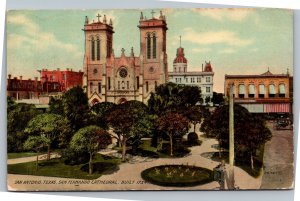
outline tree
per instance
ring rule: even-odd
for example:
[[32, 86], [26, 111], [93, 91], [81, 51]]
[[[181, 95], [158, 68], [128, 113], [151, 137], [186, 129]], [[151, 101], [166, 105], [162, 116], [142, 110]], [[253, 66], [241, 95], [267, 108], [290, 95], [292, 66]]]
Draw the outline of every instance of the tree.
[[40, 135], [42, 136], [29, 136], [27, 140], [25, 141], [24, 145], [24, 149], [27, 150], [33, 150], [37, 153], [36, 160], [36, 171], [38, 171], [38, 162], [39, 164], [38, 158], [40, 151], [44, 148], [50, 143], [51, 143], [48, 138], [44, 135]]
[[77, 86], [69, 90], [63, 95], [62, 100], [63, 103], [64, 113], [69, 122], [71, 127], [74, 132], [90, 123], [90, 114], [87, 95], [86, 94], [81, 87]]
[[179, 85], [172, 83], [168, 83], [160, 85], [159, 85], [156, 89], [155, 93], [151, 93], [150, 97], [148, 101], [148, 106], [151, 113], [154, 114], [159, 115], [164, 112], [168, 110], [176, 111], [179, 109], [184, 109], [195, 105], [203, 102], [202, 98], [201, 97], [201, 92], [199, 88], [194, 86], [185, 86]]
[[16, 104], [11, 98], [8, 98], [7, 119], [7, 144], [8, 152], [18, 152], [23, 150], [23, 144], [26, 140], [28, 136], [24, 135], [24, 130], [27, 125], [28, 122], [34, 117], [41, 113], [39, 110], [37, 110], [35, 106], [31, 104], [20, 103]]
[[117, 105], [111, 102], [102, 102], [97, 104], [96, 104], [91, 107], [91, 109], [94, 119], [95, 124], [104, 129], [108, 129], [108, 126], [106, 121], [106, 117], [111, 110]]
[[222, 93], [213, 92], [213, 96], [211, 100], [215, 106], [216, 104], [219, 105], [222, 103], [224, 103], [224, 98]]
[[107, 135], [107, 131], [104, 130], [97, 126], [93, 125], [82, 128], [75, 133], [70, 143], [70, 148], [78, 152], [85, 152], [89, 153], [90, 157], [89, 162], [89, 174], [93, 174], [93, 169], [92, 165], [93, 156], [99, 151], [103, 139], [103, 135]]
[[173, 138], [179, 136], [183, 136], [188, 130], [188, 119], [181, 114], [180, 114], [176, 112], [168, 111], [158, 118], [158, 122], [157, 120], [159, 130], [163, 131], [168, 135], [170, 142], [170, 155], [173, 156]]
[[[244, 158], [246, 153], [250, 153], [249, 156], [251, 164], [253, 160], [252, 155], [258, 147], [265, 144], [272, 136], [270, 131], [267, 127], [263, 119], [256, 117], [250, 113], [249, 113], [247, 109], [235, 103], [234, 110], [234, 120], [235, 148], [235, 152], [237, 156], [242, 155], [239, 159]], [[228, 105], [217, 108], [214, 113], [208, 118], [204, 121], [201, 127], [201, 131], [205, 132], [209, 136], [215, 137], [218, 139], [220, 148], [229, 148], [229, 110]]]
[[115, 106], [114, 108], [107, 117], [107, 121], [112, 128], [113, 128], [115, 133], [119, 134], [118, 137], [121, 143], [122, 149], [122, 160], [125, 161], [126, 159], [126, 144], [129, 139], [136, 138], [138, 139], [144, 135], [150, 133], [152, 128], [152, 122], [148, 112], [147, 106], [141, 102], [137, 101], [128, 101], [128, 102]]
[[28, 135], [40, 136], [44, 135], [47, 140], [48, 140], [47, 149], [48, 149], [47, 160], [51, 159], [50, 158], [50, 154], [51, 144], [55, 141], [53, 140], [59, 139], [62, 144], [65, 139], [66, 141], [66, 134], [67, 136], [70, 132], [66, 119], [63, 116], [55, 114], [49, 114], [45, 113], [47, 114], [42, 114], [38, 115], [31, 120], [29, 122], [27, 126], [24, 131], [24, 132], [30, 134]]
[[51, 97], [50, 99], [48, 111], [46, 112], [50, 113], [62, 115], [64, 116], [64, 110], [63, 103], [62, 99], [58, 98]]

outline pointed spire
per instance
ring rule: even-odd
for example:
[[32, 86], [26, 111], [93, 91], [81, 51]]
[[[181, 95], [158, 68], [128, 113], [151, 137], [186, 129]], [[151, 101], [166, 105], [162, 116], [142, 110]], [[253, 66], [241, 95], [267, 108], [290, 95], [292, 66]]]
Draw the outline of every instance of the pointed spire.
[[181, 34], [180, 36], [180, 48], [181, 46]]
[[134, 57], [134, 50], [132, 46], [131, 49], [131, 56]]
[[106, 15], [104, 15], [103, 22], [105, 25], [107, 22]]
[[89, 22], [89, 20], [87, 16], [85, 16], [85, 24], [86, 26]]
[[163, 19], [163, 15], [161, 10], [160, 9], [160, 14], [159, 19]]
[[141, 20], [143, 20], [144, 19], [143, 12], [141, 12], [140, 19]]
[[110, 19], [109, 24], [111, 27], [113, 25], [112, 20], [113, 19]]
[[155, 14], [154, 10], [151, 11], [152, 17], [153, 20], [154, 18], [154, 12]]

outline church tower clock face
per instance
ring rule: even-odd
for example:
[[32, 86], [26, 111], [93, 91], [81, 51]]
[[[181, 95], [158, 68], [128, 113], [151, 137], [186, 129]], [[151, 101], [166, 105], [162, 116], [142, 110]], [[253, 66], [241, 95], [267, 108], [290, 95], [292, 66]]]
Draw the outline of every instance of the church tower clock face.
[[124, 68], [122, 68], [119, 72], [119, 76], [122, 78], [126, 78], [128, 74], [127, 70]]

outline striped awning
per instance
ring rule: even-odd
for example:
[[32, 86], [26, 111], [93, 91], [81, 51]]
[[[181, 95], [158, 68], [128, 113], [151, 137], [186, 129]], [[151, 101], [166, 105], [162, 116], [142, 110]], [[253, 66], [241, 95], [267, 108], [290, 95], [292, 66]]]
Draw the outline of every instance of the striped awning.
[[264, 112], [267, 113], [289, 113], [290, 111], [290, 107], [289, 103], [280, 103], [276, 104], [264, 104]]

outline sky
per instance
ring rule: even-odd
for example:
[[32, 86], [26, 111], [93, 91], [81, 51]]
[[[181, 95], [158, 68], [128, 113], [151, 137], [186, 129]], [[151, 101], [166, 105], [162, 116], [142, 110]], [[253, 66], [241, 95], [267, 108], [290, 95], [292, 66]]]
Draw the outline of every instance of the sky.
[[[181, 36], [181, 45], [185, 51], [185, 55], [188, 61], [188, 71], [200, 71], [205, 61], [211, 61], [214, 73], [214, 91], [224, 92], [224, 74], [261, 74], [269, 70], [275, 74], [287, 73], [287, 67], [291, 75], [293, 72], [293, 14], [292, 10], [276, 9], [256, 9], [240, 8], [230, 9], [212, 8], [198, 9], [161, 9], [166, 16], [168, 29], [167, 34], [167, 43], [168, 65], [169, 71], [173, 71], [173, 60], [176, 56], [176, 50], [179, 46], [179, 36]], [[130, 55], [130, 47], [134, 48], [135, 55], [139, 55], [139, 34], [138, 25], [141, 11], [148, 18], [152, 18], [151, 10], [128, 10], [12, 10], [7, 12], [6, 36], [7, 40], [7, 73], [14, 77], [22, 75], [24, 79], [39, 77], [38, 69], [46, 68], [50, 70], [71, 68], [76, 71], [83, 70], [84, 42], [84, 34], [82, 30], [86, 15], [91, 20], [97, 20], [96, 14], [104, 15], [113, 21], [114, 33], [113, 46], [116, 56], [120, 56], [122, 47], [126, 49], [125, 54]], [[158, 17], [160, 9], [154, 9], [154, 17]]]

